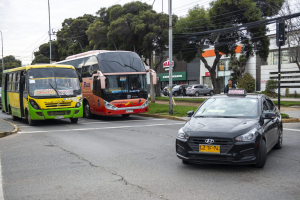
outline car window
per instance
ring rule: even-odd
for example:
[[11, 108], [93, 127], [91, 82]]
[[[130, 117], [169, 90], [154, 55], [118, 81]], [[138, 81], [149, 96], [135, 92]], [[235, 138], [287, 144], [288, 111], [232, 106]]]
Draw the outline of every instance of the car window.
[[203, 88], [202, 84], [201, 86], [197, 86], [200, 88]]
[[269, 110], [268, 104], [265, 100], [263, 103], [263, 112], [268, 112]]
[[269, 107], [271, 111], [274, 111], [276, 108], [272, 101], [269, 99], [267, 99], [267, 102]]

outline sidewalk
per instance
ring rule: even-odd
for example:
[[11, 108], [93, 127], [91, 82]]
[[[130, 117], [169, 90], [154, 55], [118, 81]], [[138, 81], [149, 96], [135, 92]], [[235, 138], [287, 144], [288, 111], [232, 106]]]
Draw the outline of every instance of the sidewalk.
[[17, 132], [18, 129], [17, 126], [14, 125], [0, 118], [0, 138], [14, 133]]

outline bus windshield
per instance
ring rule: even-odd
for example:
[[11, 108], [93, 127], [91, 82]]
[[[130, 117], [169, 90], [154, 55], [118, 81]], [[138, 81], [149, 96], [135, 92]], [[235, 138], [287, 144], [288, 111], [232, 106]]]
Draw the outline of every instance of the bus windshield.
[[[66, 68], [34, 68], [29, 70], [27, 75], [28, 79], [29, 91], [29, 95], [33, 97], [56, 97], [60, 96], [67, 97], [74, 97], [81, 94], [81, 90], [76, 72], [74, 69]], [[56, 92], [56, 91], [60, 94], [58, 95]]]
[[132, 75], [110, 75], [106, 76], [106, 86], [105, 93], [123, 93], [142, 92], [146, 92], [147, 90], [146, 75], [144, 74], [134, 74]]

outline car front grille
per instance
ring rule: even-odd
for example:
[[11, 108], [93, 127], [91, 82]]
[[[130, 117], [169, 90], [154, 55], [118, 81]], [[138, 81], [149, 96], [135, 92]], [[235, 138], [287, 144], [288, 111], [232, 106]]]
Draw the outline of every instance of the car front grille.
[[72, 111], [48, 111], [48, 115], [51, 116], [59, 116], [66, 115], [70, 115], [70, 112]]
[[213, 139], [214, 141], [214, 143], [210, 145], [219, 145], [220, 145], [220, 153], [227, 153], [230, 148], [232, 147], [233, 143], [232, 139], [226, 138], [216, 138], [204, 137], [200, 138], [196, 137], [198, 138], [190, 138], [188, 141], [188, 143], [193, 150], [193, 151], [198, 152], [199, 152], [199, 145], [202, 144], [208, 145], [210, 144], [205, 143], [205, 140], [208, 139]]
[[45, 105], [47, 108], [52, 107], [67, 107], [71, 106], [71, 102], [66, 102], [62, 103], [45, 103]]
[[190, 157], [188, 158], [193, 158], [207, 160], [234, 160], [234, 157], [231, 157], [223, 155], [218, 155], [202, 154], [193, 154], [188, 156]]

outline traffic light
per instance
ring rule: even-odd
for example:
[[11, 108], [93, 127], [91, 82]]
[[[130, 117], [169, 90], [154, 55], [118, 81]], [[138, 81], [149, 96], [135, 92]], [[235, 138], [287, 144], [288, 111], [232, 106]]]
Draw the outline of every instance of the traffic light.
[[287, 38], [286, 36], [287, 34], [286, 28], [287, 30], [287, 25], [285, 25], [285, 20], [283, 19], [281, 19], [277, 21], [276, 26], [276, 45], [279, 46], [284, 46]]

